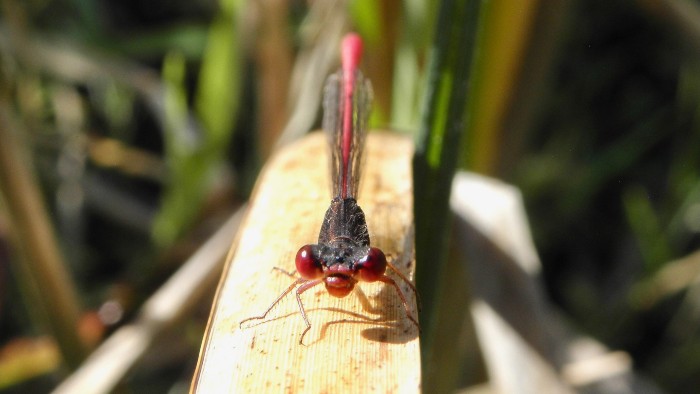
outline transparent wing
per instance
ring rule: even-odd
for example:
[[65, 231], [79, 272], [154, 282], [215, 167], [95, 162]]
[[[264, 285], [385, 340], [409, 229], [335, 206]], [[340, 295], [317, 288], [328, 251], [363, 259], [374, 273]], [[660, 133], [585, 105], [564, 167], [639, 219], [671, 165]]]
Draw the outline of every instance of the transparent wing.
[[350, 140], [349, 155], [346, 165], [343, 155], [343, 121], [345, 110], [345, 98], [343, 94], [343, 76], [341, 70], [329, 76], [325, 86], [323, 104], [324, 108], [323, 121], [323, 128], [326, 132], [330, 148], [331, 193], [334, 198], [357, 198], [363, 161], [363, 151], [367, 130], [367, 122], [371, 110], [372, 96], [372, 89], [370, 81], [363, 76], [358, 69], [355, 76], [355, 81], [352, 98], [352, 115], [351, 119], [352, 133]]

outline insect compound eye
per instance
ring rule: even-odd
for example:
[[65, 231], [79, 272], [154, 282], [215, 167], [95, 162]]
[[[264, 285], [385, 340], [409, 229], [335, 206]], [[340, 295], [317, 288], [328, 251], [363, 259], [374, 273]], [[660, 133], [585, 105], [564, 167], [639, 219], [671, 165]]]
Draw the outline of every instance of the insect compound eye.
[[297, 253], [295, 260], [296, 268], [300, 275], [305, 279], [316, 279], [323, 276], [322, 266], [318, 258], [314, 255], [312, 245], [306, 245], [301, 247]]
[[377, 280], [384, 275], [387, 263], [385, 255], [379, 248], [371, 247], [365, 257], [358, 262], [358, 271], [360, 275], [360, 280], [367, 282], [372, 282]]

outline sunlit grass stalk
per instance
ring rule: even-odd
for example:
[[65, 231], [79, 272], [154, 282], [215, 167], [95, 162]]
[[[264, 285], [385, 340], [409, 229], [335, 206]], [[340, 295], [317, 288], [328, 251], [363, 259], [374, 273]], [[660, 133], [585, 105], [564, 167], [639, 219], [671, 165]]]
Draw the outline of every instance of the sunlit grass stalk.
[[497, 175], [502, 166], [501, 161], [507, 161], [507, 157], [502, 156], [503, 149], [519, 149], [511, 144], [521, 140], [519, 136], [514, 136], [505, 128], [513, 115], [525, 105], [519, 102], [524, 86], [522, 79], [528, 51], [531, 50], [533, 25], [537, 21], [538, 8], [542, 8], [539, 0], [520, 0], [515, 2], [503, 1], [488, 1], [482, 8], [482, 32], [476, 45], [480, 48], [480, 60], [474, 64], [472, 72], [473, 84], [470, 88], [471, 96], [468, 112], [474, 115], [469, 117], [467, 127], [476, 131], [463, 140], [465, 148], [464, 158], [469, 168], [477, 172], [490, 175]]
[[458, 161], [460, 141], [465, 132], [467, 99], [471, 65], [477, 51], [475, 44], [479, 23], [479, 13], [481, 1], [461, 1], [445, 0], [440, 4], [433, 45], [430, 52], [427, 85], [423, 102], [422, 115], [414, 160], [414, 177], [417, 271], [417, 285], [423, 301], [421, 320], [424, 332], [422, 343], [423, 349], [430, 349], [433, 315], [439, 302], [438, 297], [441, 279], [447, 256], [450, 223], [449, 200], [452, 178]]
[[0, 102], [0, 171], [0, 182], [1, 202], [11, 220], [12, 240], [17, 253], [21, 258], [12, 260], [12, 267], [26, 306], [31, 318], [56, 340], [65, 365], [71, 369], [76, 368], [87, 354], [87, 348], [78, 336], [78, 323], [80, 308], [75, 287], [67, 270], [53, 232], [52, 225], [33, 176], [21, 152], [25, 151], [12, 130], [13, 126], [6, 103]]

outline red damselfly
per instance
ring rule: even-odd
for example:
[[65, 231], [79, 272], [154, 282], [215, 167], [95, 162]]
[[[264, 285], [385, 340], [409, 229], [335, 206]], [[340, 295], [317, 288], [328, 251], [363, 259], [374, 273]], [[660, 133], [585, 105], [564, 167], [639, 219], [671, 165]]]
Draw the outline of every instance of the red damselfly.
[[408, 318], [419, 328], [418, 322], [410, 311], [406, 297], [394, 279], [386, 275], [386, 267], [391, 268], [400, 278], [406, 282], [417, 296], [416, 288], [391, 262], [387, 261], [385, 254], [378, 248], [370, 246], [370, 239], [364, 213], [357, 203], [362, 156], [367, 129], [367, 120], [371, 109], [372, 93], [371, 83], [366, 79], [358, 68], [362, 52], [362, 42], [358, 34], [350, 33], [344, 38], [342, 44], [342, 68], [328, 78], [324, 92], [324, 108], [323, 127], [327, 135], [331, 150], [331, 185], [333, 198], [323, 220], [317, 244], [310, 244], [300, 247], [295, 260], [297, 272], [302, 276], [279, 295], [262, 315], [244, 319], [240, 324], [257, 319], [262, 319], [288, 294], [296, 288], [296, 299], [306, 326], [299, 341], [302, 345], [304, 336], [311, 328], [300, 294], [323, 282], [329, 294], [336, 297], [346, 297], [359, 281], [372, 282], [380, 281], [392, 286], [399, 295]]

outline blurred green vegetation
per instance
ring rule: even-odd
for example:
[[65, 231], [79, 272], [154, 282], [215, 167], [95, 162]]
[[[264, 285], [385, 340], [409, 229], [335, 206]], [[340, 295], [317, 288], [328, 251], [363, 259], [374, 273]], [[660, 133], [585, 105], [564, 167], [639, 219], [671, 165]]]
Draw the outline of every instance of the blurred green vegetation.
[[[282, 131], [292, 105], [265, 104], [301, 98], [294, 68], [314, 47], [323, 31], [312, 15], [332, 10], [367, 39], [366, 71], [374, 83], [376, 102], [372, 123], [417, 135], [416, 167], [417, 202], [423, 201], [417, 213], [418, 283], [429, 305], [440, 287], [436, 279], [430, 279], [429, 258], [444, 260], [449, 218], [445, 206], [451, 174], [457, 165], [517, 184], [524, 195], [548, 294], [575, 326], [614, 348], [629, 351], [638, 369], [671, 393], [700, 385], [700, 318], [697, 313], [697, 278], [673, 274], [679, 266], [698, 266], [700, 219], [700, 4], [689, 0], [620, 0], [593, 2], [580, 0], [484, 1], [359, 0], [335, 3], [291, 1], [150, 1], [4, 0], [0, 9], [0, 98], [30, 158], [80, 298], [81, 326], [97, 341], [130, 318], [139, 305], [180, 263], [223, 216], [248, 196], [252, 180]], [[8, 262], [18, 258], [11, 245], [5, 202], [0, 202], [0, 347], [28, 356], [35, 370], [0, 382], [0, 392], [47, 391], [61, 374], [55, 350], [42, 329], [19, 301], [21, 292]], [[127, 387], [163, 391], [189, 381], [208, 307], [185, 323], [188, 334], [179, 357], [147, 374], [134, 374]], [[123, 318], [91, 324], [107, 302], [118, 302], [124, 310]], [[663, 286], [670, 275], [676, 286]]]
[[186, 66], [184, 56], [178, 52], [170, 52], [165, 56], [162, 73], [165, 83], [165, 154], [171, 173], [167, 188], [163, 194], [161, 206], [153, 225], [153, 235], [157, 244], [162, 247], [170, 245], [193, 220], [198, 211], [213, 176], [212, 172], [222, 161], [236, 121], [240, 91], [240, 80], [243, 76], [240, 36], [238, 25], [241, 2], [225, 1], [212, 23], [201, 62], [194, 107], [196, 117], [201, 125], [201, 133], [195, 135], [187, 128], [190, 124], [185, 82]]

